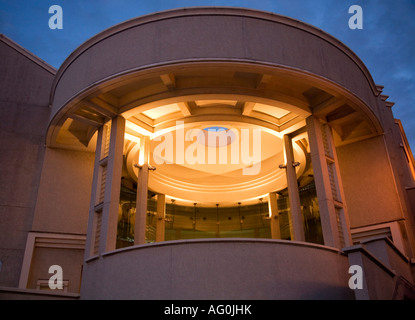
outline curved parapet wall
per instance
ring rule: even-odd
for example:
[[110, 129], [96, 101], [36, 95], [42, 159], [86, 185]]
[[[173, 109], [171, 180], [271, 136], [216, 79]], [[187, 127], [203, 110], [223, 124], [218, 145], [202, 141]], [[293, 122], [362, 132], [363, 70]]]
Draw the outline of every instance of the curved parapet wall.
[[123, 75], [160, 66], [173, 65], [178, 63], [205, 62], [235, 62], [269, 66], [289, 70], [330, 82], [355, 96], [370, 108], [375, 105], [374, 98], [379, 94], [367, 69], [358, 57], [342, 43], [321, 30], [296, 20], [265, 12], [234, 8], [193, 8], [167, 11], [133, 19], [110, 28], [87, 41], [71, 54], [58, 71], [51, 94], [51, 122], [67, 104], [92, 88]]
[[87, 261], [84, 266], [83, 280], [80, 299], [238, 299], [354, 299], [354, 293], [348, 286], [348, 258], [335, 249], [319, 245], [280, 240], [240, 239], [205, 239], [168, 242], [132, 247], [107, 253]]

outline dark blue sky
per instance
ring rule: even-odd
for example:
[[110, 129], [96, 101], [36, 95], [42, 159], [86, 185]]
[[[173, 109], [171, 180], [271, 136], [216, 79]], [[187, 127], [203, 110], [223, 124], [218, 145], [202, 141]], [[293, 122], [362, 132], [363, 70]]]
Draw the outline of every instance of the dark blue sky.
[[[337, 38], [354, 51], [367, 66], [377, 84], [385, 86], [384, 94], [390, 96], [389, 100], [396, 103], [393, 109], [395, 117], [401, 119], [413, 151], [415, 151], [415, 90], [415, 0], [244, 0], [240, 1], [164, 0], [91, 0], [87, 1], [73, 0], [0, 0], [0, 33], [4, 34], [57, 69], [69, 54], [77, 47], [92, 36], [120, 22], [145, 14], [174, 8], [194, 6], [230, 6], [243, 7], [268, 11], [298, 19], [320, 28]], [[50, 15], [47, 10], [54, 4], [62, 6], [63, 12], [63, 30], [52, 30], [47, 26]], [[356, 4], [363, 8], [363, 30], [351, 30], [348, 26], [348, 21], [351, 16], [348, 12], [349, 6]]]

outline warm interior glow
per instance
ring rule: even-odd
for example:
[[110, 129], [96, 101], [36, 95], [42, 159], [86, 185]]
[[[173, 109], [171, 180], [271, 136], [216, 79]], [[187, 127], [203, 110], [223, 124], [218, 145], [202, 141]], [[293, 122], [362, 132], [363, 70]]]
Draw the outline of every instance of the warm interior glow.
[[126, 128], [127, 128], [134, 131], [135, 132], [139, 135], [148, 136], [151, 138], [152, 138], [153, 133], [137, 125], [130, 121], [126, 120]]
[[[126, 139], [137, 143], [136, 148], [131, 145], [126, 150], [127, 170], [133, 180], [137, 180], [138, 171], [128, 167], [135, 163], [142, 165], [147, 161], [149, 165], [156, 168], [149, 176], [148, 186], [150, 190], [187, 204], [197, 203], [202, 206], [215, 206], [217, 202], [222, 206], [233, 206], [237, 203], [254, 204], [258, 202], [258, 198], [268, 199], [268, 193], [286, 188], [287, 182], [284, 170], [279, 169], [280, 164], [286, 163], [284, 151], [283, 136], [304, 126], [304, 118], [292, 112], [292, 108], [288, 107], [284, 109], [285, 103], [277, 101], [271, 105], [255, 102], [220, 98], [215, 100], [212, 94], [212, 98], [199, 99], [195, 96], [183, 102], [160, 104], [150, 109], [144, 106], [142, 111], [131, 116], [126, 122]], [[297, 144], [293, 144], [295, 158], [301, 165], [296, 168], [298, 177], [304, 172], [307, 163], [304, 151]], [[148, 137], [148, 149], [144, 149], [142, 136]], [[279, 119], [285, 119], [280, 124]], [[145, 154], [149, 159], [144, 159]]]
[[180, 111], [180, 107], [175, 103], [173, 104], [171, 104], [162, 106], [144, 111], [143, 114], [144, 114], [153, 120], [169, 114], [175, 112]]
[[125, 133], [124, 136], [125, 139], [133, 142], [140, 143], [141, 138], [140, 140], [140, 138], [128, 133]]
[[203, 107], [215, 105], [226, 105], [235, 106], [237, 103], [237, 101], [231, 100], [196, 100], [195, 102], [198, 106]]
[[272, 106], [258, 103], [256, 103], [253, 108], [254, 111], [257, 111], [271, 115], [277, 118], [281, 118], [286, 115], [290, 113], [290, 111]]

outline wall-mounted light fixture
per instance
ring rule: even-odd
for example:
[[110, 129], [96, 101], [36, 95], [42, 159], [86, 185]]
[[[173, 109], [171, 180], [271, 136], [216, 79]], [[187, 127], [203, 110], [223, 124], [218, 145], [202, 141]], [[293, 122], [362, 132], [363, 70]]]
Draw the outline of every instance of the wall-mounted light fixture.
[[[295, 167], [296, 167], [300, 166], [300, 162], [292, 162], [292, 166]], [[280, 164], [279, 167], [279, 169], [285, 169], [288, 167], [284, 164]]]
[[[152, 166], [149, 165], [148, 168], [148, 170], [153, 171], [157, 170], [156, 169], [156, 167]], [[134, 163], [134, 167], [139, 168], [137, 169], [142, 169], [143, 167], [143, 165], [135, 164]]]

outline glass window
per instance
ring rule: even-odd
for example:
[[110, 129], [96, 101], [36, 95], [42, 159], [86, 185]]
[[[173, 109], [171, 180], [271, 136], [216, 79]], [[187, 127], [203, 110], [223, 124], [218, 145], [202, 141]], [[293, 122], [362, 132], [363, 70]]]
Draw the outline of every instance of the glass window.
[[165, 240], [193, 239], [204, 238], [271, 238], [270, 224], [268, 210], [268, 203], [264, 202], [253, 205], [237, 205], [230, 207], [214, 207], [182, 206], [174, 203], [166, 204], [166, 216], [167, 218]]
[[313, 182], [299, 189], [301, 207], [303, 216], [305, 237], [305, 241], [320, 244], [324, 244], [321, 223], [320, 218], [320, 214], [317, 197], [315, 185], [313, 180]]

